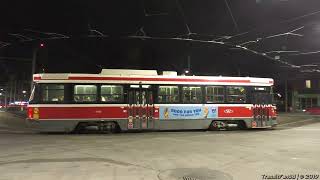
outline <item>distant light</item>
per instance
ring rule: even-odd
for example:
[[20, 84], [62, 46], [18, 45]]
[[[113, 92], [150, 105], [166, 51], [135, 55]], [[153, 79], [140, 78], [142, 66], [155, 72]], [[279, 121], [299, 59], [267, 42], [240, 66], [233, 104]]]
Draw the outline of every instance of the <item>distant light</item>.
[[26, 90], [23, 90], [22, 93], [25, 94], [26, 92]]
[[3, 91], [5, 89], [1, 88], [0, 90]]
[[27, 105], [29, 103], [25, 101], [15, 101], [14, 103], [10, 103], [10, 104], [19, 105]]
[[185, 73], [189, 73], [189, 70], [185, 70]]
[[44, 47], [44, 43], [40, 43], [40, 47]]
[[3, 93], [0, 93], [0, 97], [2, 94]]

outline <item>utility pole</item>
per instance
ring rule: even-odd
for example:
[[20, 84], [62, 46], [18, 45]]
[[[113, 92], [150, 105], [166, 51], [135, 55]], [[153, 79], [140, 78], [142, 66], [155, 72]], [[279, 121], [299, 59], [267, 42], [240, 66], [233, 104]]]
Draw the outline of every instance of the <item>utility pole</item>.
[[17, 80], [14, 80], [14, 85], [13, 98], [13, 102], [17, 101], [16, 100], [17, 88]]
[[9, 93], [9, 105], [12, 101], [13, 89], [13, 82], [12, 82], [14, 78], [13, 79], [11, 75], [9, 83], [10, 92]]
[[5, 88], [5, 96], [4, 105], [6, 109], [7, 107], [7, 97], [8, 89], [8, 85], [6, 85]]
[[285, 82], [285, 112], [288, 112], [288, 81], [286, 77]]
[[191, 70], [191, 57], [192, 56], [188, 55], [187, 63], [187, 67], [190, 72]]

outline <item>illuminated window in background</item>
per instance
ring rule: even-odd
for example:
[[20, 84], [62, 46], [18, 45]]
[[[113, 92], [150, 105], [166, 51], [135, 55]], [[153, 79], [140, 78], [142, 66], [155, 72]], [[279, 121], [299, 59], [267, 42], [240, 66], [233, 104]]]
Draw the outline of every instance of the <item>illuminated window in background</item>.
[[306, 88], [311, 88], [311, 80], [306, 80], [305, 83]]

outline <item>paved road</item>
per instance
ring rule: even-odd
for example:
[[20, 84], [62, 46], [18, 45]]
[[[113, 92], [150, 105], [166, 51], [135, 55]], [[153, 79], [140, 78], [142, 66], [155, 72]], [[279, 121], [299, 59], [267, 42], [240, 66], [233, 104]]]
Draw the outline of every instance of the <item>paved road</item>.
[[[49, 134], [34, 133], [23, 126], [18, 126], [20, 118], [11, 120], [14, 126], [6, 126], [8, 120], [0, 126], [0, 180], [15, 179], [44, 179], [48, 180], [69, 179], [86, 180], [90, 179], [133, 180], [137, 179], [152, 180], [182, 180], [188, 177], [193, 180], [226, 179], [263, 179], [262, 175], [293, 175], [320, 174], [320, 123], [310, 120], [314, 123], [306, 123], [302, 126], [292, 126], [275, 130], [253, 131], [231, 131], [209, 132], [202, 131], [180, 132], [164, 132], [136, 133], [81, 135]], [[4, 121], [6, 113], [0, 113], [0, 121]]]

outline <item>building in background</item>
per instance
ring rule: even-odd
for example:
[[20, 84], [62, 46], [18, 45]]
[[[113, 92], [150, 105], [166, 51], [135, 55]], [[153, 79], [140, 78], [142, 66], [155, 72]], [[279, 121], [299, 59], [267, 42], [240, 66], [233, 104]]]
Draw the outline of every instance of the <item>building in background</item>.
[[305, 75], [298, 77], [295, 79], [289, 81], [291, 86], [291, 100], [292, 110], [295, 111], [302, 111], [307, 108], [320, 106], [320, 78], [315, 75], [313, 76], [312, 74], [306, 75], [305, 73]]
[[28, 77], [22, 76], [10, 76], [10, 78], [8, 82], [0, 87], [0, 104], [5, 107], [5, 106], [10, 105], [20, 105], [28, 101], [28, 99], [30, 95], [30, 80], [27, 80]]

